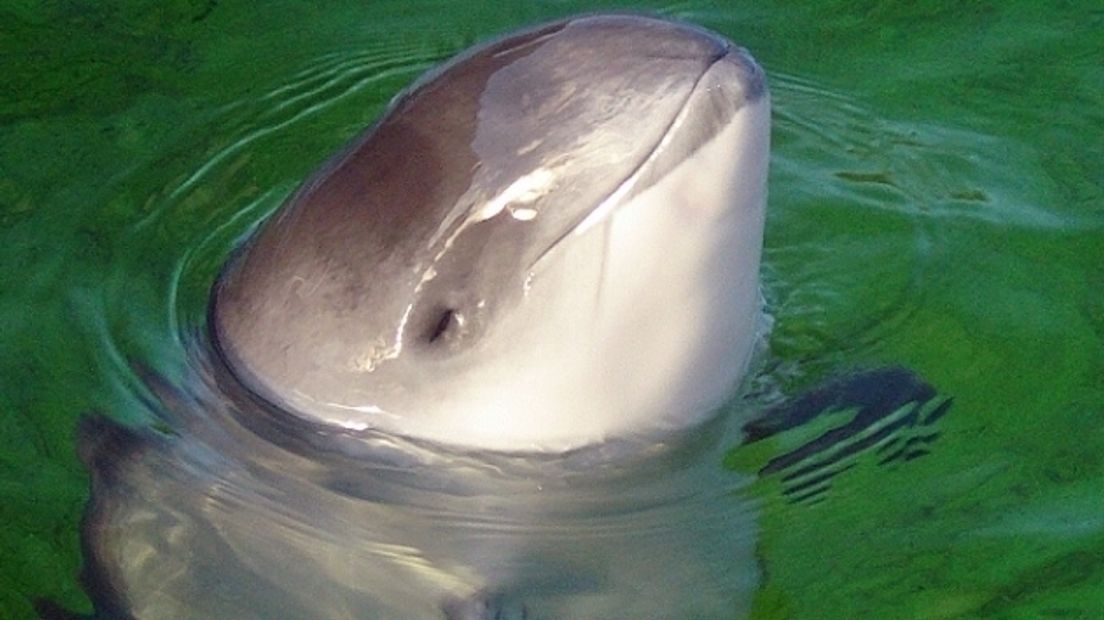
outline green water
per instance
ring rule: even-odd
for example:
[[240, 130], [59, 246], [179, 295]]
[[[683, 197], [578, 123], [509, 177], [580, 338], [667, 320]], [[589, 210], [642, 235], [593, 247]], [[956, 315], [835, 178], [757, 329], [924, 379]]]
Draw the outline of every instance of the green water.
[[[911, 368], [955, 401], [926, 457], [883, 468], [867, 457], [837, 478], [823, 502], [789, 505], [771, 478], [757, 484], [763, 585], [753, 605], [755, 618], [1097, 618], [1104, 608], [1104, 259], [1104, 13], [1098, 2], [912, 2], [835, 1], [798, 6], [781, 2], [632, 4], [714, 28], [751, 49], [770, 74], [776, 122], [764, 276], [775, 325], [762, 379], [792, 394], [846, 370], [895, 364]], [[74, 430], [79, 414], [95, 410], [138, 424], [151, 419], [145, 391], [130, 366], [138, 362], [172, 378], [187, 364], [180, 333], [201, 328], [207, 287], [233, 243], [331, 153], [375, 118], [395, 92], [429, 66], [487, 36], [537, 21], [609, 5], [550, 1], [515, 5], [445, 3], [227, 3], [203, 2], [6, 2], [0, 9], [0, 500], [0, 618], [32, 618], [32, 601], [44, 597], [84, 612], [90, 608], [74, 577], [81, 563], [77, 527], [87, 496], [87, 476], [75, 457]], [[731, 452], [729, 465], [747, 469], [794, 439], [783, 436]]]

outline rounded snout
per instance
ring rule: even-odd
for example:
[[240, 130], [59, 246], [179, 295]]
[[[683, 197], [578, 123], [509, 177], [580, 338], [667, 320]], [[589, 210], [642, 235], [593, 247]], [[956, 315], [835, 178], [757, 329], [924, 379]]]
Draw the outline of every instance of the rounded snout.
[[612, 59], [631, 59], [644, 65], [653, 64], [660, 60], [683, 60], [689, 63], [697, 63], [702, 67], [701, 76], [716, 63], [728, 66], [735, 81], [727, 84], [742, 100], [755, 101], [766, 92], [765, 74], [746, 49], [735, 46], [728, 40], [712, 32], [691, 24], [627, 14], [623, 15], [601, 15], [578, 18], [564, 22], [562, 36], [573, 39], [585, 40], [588, 44], [579, 47], [579, 53], [586, 52], [598, 57]]

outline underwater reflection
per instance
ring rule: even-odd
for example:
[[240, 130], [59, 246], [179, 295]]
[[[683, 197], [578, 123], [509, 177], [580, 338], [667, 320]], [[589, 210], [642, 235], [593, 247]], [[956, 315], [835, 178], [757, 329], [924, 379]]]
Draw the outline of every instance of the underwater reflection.
[[336, 431], [268, 410], [237, 383], [216, 358], [196, 348], [195, 378], [181, 391], [151, 373], [145, 377], [174, 433], [127, 429], [101, 418], [88, 419], [82, 429], [82, 456], [94, 474], [93, 502], [84, 523], [89, 566], [85, 577], [100, 611], [144, 618], [508, 618], [732, 617], [745, 615], [757, 580], [754, 514], [737, 492], [748, 479], [720, 468], [722, 435], [713, 424], [673, 439], [617, 442], [557, 456], [459, 452], [373, 433]]

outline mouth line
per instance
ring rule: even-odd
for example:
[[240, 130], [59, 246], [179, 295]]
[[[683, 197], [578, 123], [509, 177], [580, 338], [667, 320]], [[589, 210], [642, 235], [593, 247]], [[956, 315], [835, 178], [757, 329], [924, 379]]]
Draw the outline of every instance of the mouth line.
[[598, 223], [608, 219], [621, 199], [633, 192], [644, 171], [658, 156], [666, 145], [670, 143], [675, 130], [684, 119], [688, 103], [700, 85], [702, 80], [715, 65], [734, 51], [734, 46], [726, 42], [722, 50], [716, 53], [701, 72], [687, 92], [676, 113], [670, 121], [660, 137], [647, 154], [629, 173], [620, 184], [592, 209], [585, 213], [572, 223], [531, 261], [526, 270], [531, 272], [557, 247], [568, 238], [574, 235], [584, 233]]

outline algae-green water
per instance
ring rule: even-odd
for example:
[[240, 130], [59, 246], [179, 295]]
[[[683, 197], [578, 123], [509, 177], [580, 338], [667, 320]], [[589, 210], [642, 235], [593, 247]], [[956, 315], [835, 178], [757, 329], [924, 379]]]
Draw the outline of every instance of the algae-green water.
[[[785, 398], [851, 371], [889, 366], [909, 368], [953, 403], [912, 458], [882, 464], [874, 451], [857, 455], [814, 502], [790, 502], [781, 479], [764, 477], [746, 492], [757, 505], [759, 585], [751, 605], [753, 618], [1098, 618], [1104, 611], [1104, 41], [1104, 11], [1097, 2], [758, 2], [708, 3], [218, 2], [7, 2], [0, 6], [0, 475], [0, 618], [33, 618], [36, 601], [48, 600], [81, 613], [92, 611], [76, 577], [82, 560], [78, 526], [88, 495], [88, 475], [75, 455], [78, 418], [93, 411], [133, 425], [154, 424], [156, 406], [137, 369], [178, 378], [188, 363], [185, 334], [202, 332], [209, 284], [236, 243], [326, 158], [375, 119], [394, 95], [423, 71], [477, 41], [532, 23], [598, 8], [642, 10], [699, 23], [749, 47], [769, 75], [774, 107], [773, 149], [763, 278], [774, 329], [752, 382]], [[747, 474], [800, 438], [784, 434], [747, 446], [732, 445], [720, 469]]]

